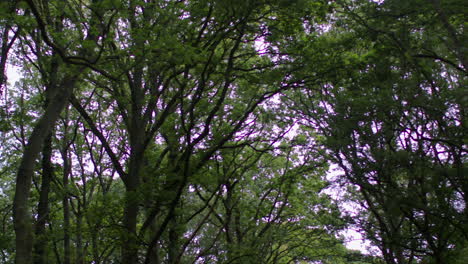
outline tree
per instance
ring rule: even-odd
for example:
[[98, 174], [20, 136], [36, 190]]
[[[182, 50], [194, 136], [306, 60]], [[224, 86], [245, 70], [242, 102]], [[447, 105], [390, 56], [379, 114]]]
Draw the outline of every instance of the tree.
[[[386, 1], [380, 4], [363, 1], [350, 6], [343, 1], [342, 7], [345, 15], [337, 20], [347, 30], [352, 29], [351, 33], [342, 33], [339, 27], [327, 33], [328, 39], [325, 43], [337, 51], [325, 48], [323, 53], [330, 54], [330, 69], [337, 64], [341, 64], [343, 68], [334, 70], [330, 77], [322, 82], [319, 89], [313, 88], [306, 91], [308, 97], [291, 103], [308, 120], [308, 124], [327, 137], [326, 144], [333, 155], [333, 161], [340, 166], [348, 181], [356, 186], [355, 193], [359, 202], [365, 210], [357, 224], [380, 249], [387, 263], [412, 263], [418, 259], [438, 263], [447, 263], [457, 251], [463, 250], [466, 239], [466, 194], [464, 177], [466, 149], [463, 142], [465, 128], [465, 114], [459, 96], [466, 79], [466, 69], [463, 63], [463, 55], [454, 43], [464, 36], [450, 30], [459, 26], [457, 6], [461, 4], [454, 1], [444, 10], [438, 10], [429, 4], [395, 1]], [[448, 10], [451, 22], [448, 26], [442, 13]], [[440, 43], [439, 36], [451, 40]]]

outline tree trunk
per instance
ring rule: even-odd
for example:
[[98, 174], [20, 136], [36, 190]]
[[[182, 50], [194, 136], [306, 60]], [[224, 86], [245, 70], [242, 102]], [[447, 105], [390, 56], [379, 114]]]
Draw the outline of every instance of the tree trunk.
[[76, 264], [84, 264], [84, 256], [82, 232], [82, 222], [83, 216], [81, 211], [81, 207], [78, 203], [78, 212], [76, 215], [76, 222], [77, 228], [76, 241]]
[[[71, 253], [70, 242], [70, 209], [68, 189], [69, 181], [69, 177], [71, 170], [71, 165], [68, 156], [68, 149], [67, 142], [65, 142], [64, 147], [61, 154], [62, 156], [64, 166], [63, 179], [63, 190], [64, 190], [62, 203], [63, 203], [63, 218], [64, 224], [63, 222], [64, 240], [63, 245], [64, 249], [64, 253], [63, 264], [70, 264], [71, 259], [70, 257]], [[67, 130], [65, 127], [65, 131]]]
[[181, 262], [181, 253], [180, 255], [181, 245], [180, 240], [182, 233], [180, 228], [181, 228], [178, 215], [175, 214], [170, 224], [169, 233], [168, 231], [169, 239], [169, 250], [168, 259], [170, 264], [177, 264]]
[[[32, 255], [33, 243], [32, 216], [29, 202], [30, 192], [35, 165], [36, 160], [42, 148], [45, 139], [55, 124], [60, 114], [67, 104], [72, 92], [78, 77], [82, 70], [76, 69], [74, 74], [64, 80], [53, 97], [45, 112], [38, 122], [34, 127], [24, 151], [18, 171], [16, 181], [15, 194], [13, 204], [13, 220], [16, 237], [15, 243], [16, 249], [16, 253], [15, 264], [29, 264], [33, 262], [33, 253]], [[74, 69], [66, 69], [73, 71]]]
[[131, 127], [129, 127], [130, 155], [128, 174], [124, 182], [126, 190], [125, 196], [125, 204], [123, 220], [124, 226], [126, 233], [123, 240], [122, 251], [122, 263], [131, 264], [136, 264], [138, 260], [137, 224], [137, 220], [139, 209], [140, 197], [139, 199], [140, 174], [144, 152], [144, 144], [146, 136], [145, 129], [141, 116], [143, 107], [142, 78], [142, 70], [140, 66], [135, 72], [133, 80], [129, 79], [129, 85], [132, 90], [131, 123]]
[[36, 238], [34, 248], [35, 253], [34, 256], [34, 264], [43, 264], [47, 263], [47, 253], [46, 255], [47, 238], [45, 237], [46, 223], [48, 218], [49, 210], [49, 205], [48, 201], [49, 199], [50, 185], [53, 175], [53, 169], [51, 161], [52, 149], [52, 133], [49, 133], [45, 140], [42, 153], [43, 153], [42, 162], [42, 178], [38, 209], [37, 222], [36, 220], [35, 232]]
[[137, 258], [138, 248], [136, 236], [136, 228], [138, 212], [138, 204], [135, 198], [136, 190], [132, 189], [126, 191], [126, 198], [124, 214], [124, 227], [126, 232], [124, 242], [122, 249], [122, 263], [126, 263], [131, 264], [137, 263]]
[[[52, 139], [55, 131], [52, 128], [45, 139], [42, 151], [42, 171], [40, 196], [38, 206], [38, 213], [35, 230], [36, 239], [34, 246], [34, 263], [39, 264], [43, 264], [47, 263], [47, 254], [46, 250], [48, 242], [47, 238], [45, 236], [46, 224], [49, 212], [49, 201], [50, 185], [53, 178], [52, 153]], [[53, 55], [49, 78], [47, 80], [47, 84], [45, 93], [46, 99], [44, 105], [44, 109], [46, 110], [50, 103], [54, 92], [58, 90], [57, 81], [57, 72], [59, 68], [59, 58]], [[46, 78], [48, 77], [44, 76], [42, 77]]]
[[125, 205], [124, 210], [123, 222], [126, 234], [124, 234], [122, 249], [122, 263], [133, 264], [137, 263], [138, 259], [137, 223], [137, 219], [139, 211], [139, 203], [138, 190], [140, 183], [139, 171], [140, 171], [141, 163], [139, 160], [140, 154], [133, 152], [130, 161], [130, 165], [128, 177], [126, 181]]

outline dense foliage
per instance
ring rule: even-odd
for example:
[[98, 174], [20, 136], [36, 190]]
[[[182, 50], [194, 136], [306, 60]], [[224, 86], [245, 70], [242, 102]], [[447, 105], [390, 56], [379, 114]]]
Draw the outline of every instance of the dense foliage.
[[[198, 1], [104, 0], [26, 0], [9, 0], [0, 2], [1, 57], [0, 64], [0, 262], [21, 264], [38, 263], [172, 263], [358, 263], [363, 264], [466, 263], [468, 254], [468, 179], [466, 175], [466, 84], [468, 67], [466, 46], [466, 0], [337, 0], [202, 0]], [[350, 229], [361, 233], [371, 246], [364, 253], [347, 249], [344, 233]], [[20, 79], [12, 85], [7, 68], [20, 68]], [[338, 167], [335, 177], [330, 176], [330, 167]]]

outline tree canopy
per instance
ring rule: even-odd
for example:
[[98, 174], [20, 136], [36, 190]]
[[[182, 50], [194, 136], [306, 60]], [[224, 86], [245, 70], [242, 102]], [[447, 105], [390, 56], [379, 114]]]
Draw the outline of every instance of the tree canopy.
[[[466, 263], [468, 253], [468, 199], [466, 113], [468, 98], [466, 94], [467, 72], [466, 1], [458, 0], [336, 0], [203, 0], [199, 1], [105, 0], [9, 0], [0, 2], [1, 61], [0, 70], [0, 262], [21, 264], [40, 263], [123, 263], [127, 264], [192, 263], [274, 263], [352, 263], [367, 264]], [[347, 249], [346, 229], [360, 233], [372, 246], [363, 252]], [[18, 81], [11, 83], [10, 67], [19, 69]], [[338, 176], [330, 177], [333, 166]]]

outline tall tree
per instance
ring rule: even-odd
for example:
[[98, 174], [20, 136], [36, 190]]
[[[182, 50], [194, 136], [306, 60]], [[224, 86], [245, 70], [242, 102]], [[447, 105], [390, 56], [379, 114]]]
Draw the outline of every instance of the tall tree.
[[[50, 134], [51, 130], [60, 114], [67, 104], [79, 79], [79, 77], [86, 68], [83, 64], [77, 66], [68, 64], [64, 64], [63, 70], [66, 74], [57, 81], [57, 85], [48, 87], [50, 95], [47, 107], [44, 113], [37, 123], [28, 139], [18, 171], [16, 182], [16, 187], [14, 200], [13, 215], [16, 237], [16, 263], [32, 263], [32, 248], [33, 242], [32, 219], [29, 207], [29, 199], [31, 188], [31, 183], [34, 172], [35, 161], [41, 150], [46, 137]], [[73, 36], [62, 32], [63, 24], [66, 17], [71, 21], [76, 21], [74, 15], [78, 16], [83, 14], [74, 12], [63, 2], [48, 2], [40, 7], [33, 1], [27, 1], [29, 9], [34, 16], [43, 41], [53, 49], [53, 51], [60, 55], [62, 60], [70, 60], [70, 55], [65, 53], [64, 43], [69, 38], [73, 38], [79, 60], [87, 61], [96, 59], [96, 55], [93, 56], [92, 46], [83, 46], [75, 41], [80, 40], [86, 43], [97, 41], [96, 20], [94, 14], [88, 17], [81, 17], [84, 21], [79, 21], [76, 25], [79, 29], [89, 21], [87, 35], [83, 36], [84, 31]], [[46, 26], [48, 25], [60, 25], [59, 30]]]
[[[460, 50], [455, 43], [464, 37], [460, 21], [462, 2], [453, 1], [446, 5], [435, 7], [427, 2], [384, 1], [380, 4], [366, 1], [343, 2], [341, 6], [343, 14], [337, 18], [337, 26], [325, 34], [324, 43], [315, 43], [312, 49], [323, 48], [323, 54], [328, 54], [330, 74], [317, 88], [313, 87], [306, 91], [307, 99], [296, 96], [291, 104], [301, 113], [311, 126], [327, 137], [326, 144], [333, 155], [333, 161], [339, 165], [349, 182], [355, 185], [359, 201], [365, 209], [364, 218], [358, 225], [379, 248], [387, 263], [411, 263], [422, 260], [437, 263], [450, 263], [464, 250], [467, 237], [465, 160], [466, 150], [463, 140], [466, 136], [466, 118], [463, 104], [460, 94], [466, 82], [466, 70]], [[310, 54], [311, 67], [323, 59]]]

